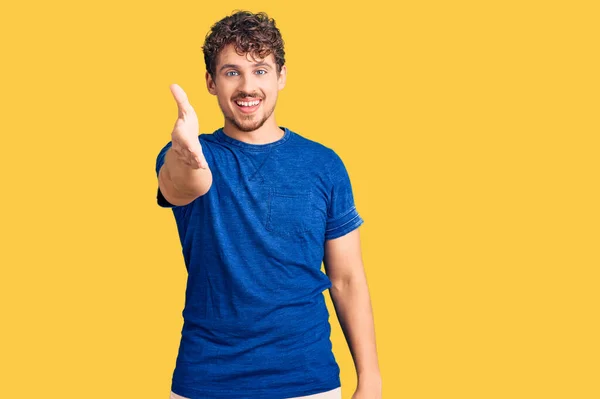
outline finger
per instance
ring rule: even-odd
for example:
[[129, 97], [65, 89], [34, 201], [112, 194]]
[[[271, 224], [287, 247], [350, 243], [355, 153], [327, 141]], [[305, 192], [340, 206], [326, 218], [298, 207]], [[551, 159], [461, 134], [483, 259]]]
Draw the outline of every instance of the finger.
[[184, 118], [186, 113], [189, 113], [192, 109], [191, 105], [189, 102], [187, 95], [184, 91], [180, 86], [176, 84], [172, 84], [170, 87], [172, 93], [177, 104], [179, 117]]
[[197, 167], [205, 169], [208, 168], [208, 164], [205, 159], [203, 155], [201, 146], [199, 153], [194, 148], [186, 143], [182, 143], [177, 140], [172, 140], [172, 149], [176, 154], [178, 159], [184, 162], [187, 166]]
[[184, 138], [178, 137], [176, 138], [172, 137], [172, 146], [177, 152], [182, 154], [186, 154], [186, 155], [193, 150], [195, 144], [194, 142], [190, 142]]
[[197, 161], [199, 166], [204, 169], [206, 169], [208, 168], [208, 164], [206, 160], [202, 155], [201, 157], [197, 157]]
[[198, 153], [190, 151], [190, 158], [193, 163], [199, 167], [204, 169], [207, 167], [207, 163], [201, 151], [198, 155]]
[[203, 163], [203, 158], [202, 154], [197, 154], [196, 152], [192, 152], [190, 149], [190, 156], [191, 162], [195, 165], [200, 168], [204, 168], [205, 160]]
[[182, 147], [180, 142], [176, 140], [172, 140], [172, 150], [179, 156], [183, 155], [182, 154]]

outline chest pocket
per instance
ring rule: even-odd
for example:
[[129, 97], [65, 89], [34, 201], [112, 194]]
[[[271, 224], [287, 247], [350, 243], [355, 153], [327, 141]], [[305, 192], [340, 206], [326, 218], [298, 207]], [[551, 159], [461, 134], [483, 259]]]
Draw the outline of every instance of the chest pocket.
[[267, 215], [265, 225], [266, 229], [277, 235], [290, 239], [301, 239], [305, 232], [309, 231], [309, 222], [312, 197], [310, 189], [289, 189], [271, 188], [269, 191]]

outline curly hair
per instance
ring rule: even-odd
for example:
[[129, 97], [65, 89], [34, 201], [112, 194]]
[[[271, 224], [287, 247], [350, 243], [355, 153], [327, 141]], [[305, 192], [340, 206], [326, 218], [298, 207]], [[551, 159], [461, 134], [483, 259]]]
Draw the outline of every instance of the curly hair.
[[206, 37], [203, 49], [206, 69], [214, 80], [217, 58], [220, 52], [226, 45], [233, 43], [236, 52], [240, 55], [250, 53], [254, 59], [258, 58], [263, 59], [273, 52], [276, 63], [278, 75], [285, 62], [284, 42], [274, 20], [265, 13], [261, 12], [255, 14], [248, 11], [235, 11], [214, 24]]

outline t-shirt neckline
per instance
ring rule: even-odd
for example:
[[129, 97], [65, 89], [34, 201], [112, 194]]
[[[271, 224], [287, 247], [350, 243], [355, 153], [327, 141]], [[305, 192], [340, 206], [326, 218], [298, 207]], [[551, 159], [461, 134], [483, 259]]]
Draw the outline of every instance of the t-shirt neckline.
[[287, 142], [292, 136], [291, 131], [286, 127], [280, 126], [278, 127], [284, 131], [284, 135], [278, 140], [270, 143], [262, 144], [252, 144], [241, 141], [231, 137], [225, 134], [222, 127], [216, 130], [214, 134], [217, 139], [222, 142], [226, 142], [246, 150], [255, 151], [267, 151], [272, 149]]

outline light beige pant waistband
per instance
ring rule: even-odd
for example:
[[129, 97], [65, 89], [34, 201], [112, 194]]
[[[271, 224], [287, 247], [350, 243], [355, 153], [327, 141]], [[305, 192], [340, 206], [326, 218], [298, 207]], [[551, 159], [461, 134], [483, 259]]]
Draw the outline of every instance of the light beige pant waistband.
[[[290, 398], [286, 398], [289, 399], [342, 399], [341, 390], [341, 386], [332, 390], [316, 394], [305, 396]], [[190, 399], [185, 397], [178, 395], [171, 391], [170, 395], [170, 399]]]

